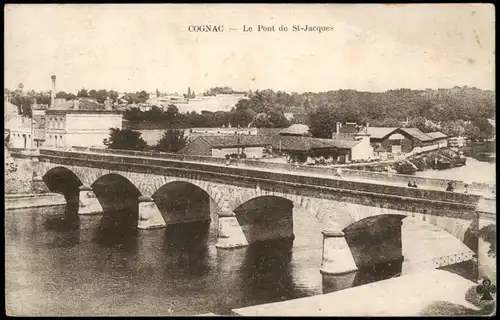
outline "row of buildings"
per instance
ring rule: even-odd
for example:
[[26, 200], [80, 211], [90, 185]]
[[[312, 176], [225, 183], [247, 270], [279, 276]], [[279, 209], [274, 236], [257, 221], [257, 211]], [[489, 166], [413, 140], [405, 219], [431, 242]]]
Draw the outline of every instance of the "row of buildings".
[[4, 139], [9, 146], [13, 148], [35, 149], [42, 146], [53, 147], [88, 146], [103, 146], [103, 140], [109, 137], [109, 128], [122, 128], [122, 113], [112, 109], [111, 101], [107, 100], [103, 105], [90, 98], [80, 98], [68, 101], [55, 98], [56, 88], [56, 77], [52, 75], [51, 106], [34, 104], [32, 110], [32, 118], [25, 117], [18, 114], [18, 107], [4, 100], [5, 125], [4, 130]]
[[[416, 128], [382, 127], [359, 126], [355, 123], [337, 123], [335, 132], [330, 139], [311, 138], [307, 125], [295, 124], [285, 129], [230, 128], [192, 128], [185, 130], [190, 142], [180, 152], [187, 155], [199, 155], [217, 157], [222, 157], [238, 155], [248, 158], [285, 158], [288, 162], [301, 163], [308, 162], [312, 159], [321, 159], [327, 163], [346, 163], [388, 158], [392, 156], [440, 148], [448, 146], [448, 137], [441, 132], [425, 133]], [[33, 118], [18, 116], [18, 108], [10, 103], [5, 101], [5, 137], [10, 147], [17, 148], [34, 149], [42, 146], [53, 147], [89, 146], [96, 147], [103, 147], [103, 140], [109, 138], [109, 128], [123, 128], [122, 113], [114, 108], [110, 100], [106, 100], [104, 104], [100, 104], [90, 98], [80, 98], [72, 100], [56, 99], [56, 77], [52, 76], [51, 106], [33, 104]]]
[[285, 157], [288, 162], [303, 163], [320, 158], [329, 163], [341, 163], [358, 162], [375, 159], [386, 159], [392, 156], [447, 147], [449, 138], [441, 132], [425, 133], [416, 128], [397, 128], [358, 126], [354, 123], [347, 123], [343, 126], [337, 122], [337, 129], [331, 139], [314, 138], [309, 136], [309, 128], [302, 124], [295, 124], [283, 130], [263, 129], [248, 129], [238, 130], [232, 129], [218, 130], [216, 135], [213, 130], [206, 130], [205, 134], [192, 129], [190, 143], [179, 152], [188, 155], [199, 155], [217, 157], [225, 157], [229, 155], [241, 154], [248, 158], [258, 158]]

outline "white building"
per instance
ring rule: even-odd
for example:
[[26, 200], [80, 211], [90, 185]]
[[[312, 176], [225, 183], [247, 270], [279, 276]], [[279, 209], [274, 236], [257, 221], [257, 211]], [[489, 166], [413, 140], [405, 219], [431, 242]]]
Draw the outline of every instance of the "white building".
[[33, 137], [34, 127], [30, 118], [26, 117], [18, 116], [10, 119], [8, 123], [9, 128], [8, 139], [8, 146], [12, 148], [17, 148], [30, 149], [34, 148]]
[[67, 147], [76, 146], [97, 147], [104, 146], [103, 140], [109, 138], [110, 128], [115, 128], [122, 129], [122, 117], [121, 113], [115, 111], [102, 109], [96, 110], [90, 110], [87, 108], [79, 108], [82, 101], [76, 100], [72, 100], [73, 108], [57, 109], [47, 109], [46, 116], [45, 145], [51, 147]]
[[30, 118], [19, 115], [17, 106], [14, 105], [7, 101], [4, 101], [4, 138], [7, 142], [7, 145], [11, 148], [20, 148], [29, 149], [34, 148], [33, 138], [34, 134], [34, 129], [35, 127]]

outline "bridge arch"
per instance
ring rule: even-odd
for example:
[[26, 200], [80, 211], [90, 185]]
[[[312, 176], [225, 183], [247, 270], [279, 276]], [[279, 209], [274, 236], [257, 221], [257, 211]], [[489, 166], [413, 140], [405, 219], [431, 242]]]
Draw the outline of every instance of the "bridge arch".
[[97, 178], [90, 187], [92, 188], [104, 212], [103, 212], [105, 216], [119, 223], [129, 223], [132, 225], [137, 226], [138, 216], [139, 198], [142, 194], [133, 182], [121, 175], [114, 173], [108, 173]]
[[83, 185], [82, 181], [74, 172], [67, 168], [62, 166], [56, 166], [47, 171], [43, 176], [42, 179], [46, 185], [50, 192], [62, 194], [66, 196], [71, 195], [78, 195], [79, 191], [79, 187]]
[[[404, 259], [402, 248], [402, 229], [401, 231], [402, 222], [407, 216], [403, 214], [379, 214], [381, 215], [370, 216], [357, 221], [342, 229], [347, 243], [351, 252], [357, 267], [372, 266], [387, 262], [402, 263]], [[367, 251], [367, 243], [370, 247]]]
[[167, 224], [183, 223], [192, 221], [211, 220], [212, 214], [219, 211], [216, 200], [210, 195], [214, 193], [188, 180], [174, 180], [166, 183], [156, 190], [151, 197], [156, 204], [163, 218]]
[[294, 202], [283, 197], [272, 195], [263, 195], [251, 199], [238, 206], [233, 211], [237, 220], [248, 243], [252, 243], [265, 240], [294, 238], [293, 219], [293, 214]]

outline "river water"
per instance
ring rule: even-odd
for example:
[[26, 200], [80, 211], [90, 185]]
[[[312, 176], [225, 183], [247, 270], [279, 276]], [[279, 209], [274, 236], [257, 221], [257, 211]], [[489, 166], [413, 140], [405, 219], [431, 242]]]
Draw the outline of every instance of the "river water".
[[495, 163], [491, 162], [480, 161], [471, 157], [467, 157], [466, 166], [456, 167], [444, 170], [438, 170], [428, 169], [423, 171], [419, 171], [414, 174], [417, 176], [422, 176], [434, 178], [457, 180], [461, 180], [467, 183], [476, 182], [492, 184], [496, 184], [496, 168]]
[[[120, 315], [193, 315], [206, 313], [229, 314], [231, 309], [321, 294], [333, 291], [324, 285], [320, 272], [322, 249], [321, 224], [300, 208], [294, 211], [294, 241], [272, 241], [236, 250], [219, 250], [215, 249], [216, 235], [216, 223], [198, 223], [173, 226], [165, 229], [149, 230], [119, 230], [106, 228], [101, 216], [81, 216], [79, 225], [71, 227], [54, 219], [63, 215], [65, 207], [53, 207], [6, 211], [5, 230], [6, 305], [10, 314], [35, 316]], [[358, 285], [417, 271], [422, 261], [457, 253], [470, 251], [463, 243], [444, 231], [427, 223], [408, 217], [403, 220], [402, 230], [404, 262], [401, 270], [380, 268], [375, 270], [361, 270], [354, 281]], [[473, 274], [472, 267], [459, 268], [467, 275]]]

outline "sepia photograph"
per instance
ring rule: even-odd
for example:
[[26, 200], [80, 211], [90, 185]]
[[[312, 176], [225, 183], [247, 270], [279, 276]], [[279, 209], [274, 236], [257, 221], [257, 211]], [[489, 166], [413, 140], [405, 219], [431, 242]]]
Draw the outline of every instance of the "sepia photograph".
[[496, 314], [496, 181], [495, 8], [493, 4], [8, 4], [4, 5], [5, 313], [10, 316], [46, 317], [83, 316], [366, 316], [491, 316]]

